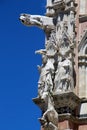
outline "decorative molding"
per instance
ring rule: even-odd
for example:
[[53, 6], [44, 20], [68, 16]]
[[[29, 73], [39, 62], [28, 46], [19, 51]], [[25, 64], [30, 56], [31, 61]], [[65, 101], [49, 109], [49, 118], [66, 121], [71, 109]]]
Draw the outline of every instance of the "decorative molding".
[[73, 116], [71, 115], [73, 114], [67, 113], [65, 114], [59, 114], [59, 122], [66, 120], [72, 121], [73, 123], [83, 125], [83, 124], [87, 124], [87, 117], [79, 117], [75, 116], [77, 117]]
[[85, 15], [79, 15], [79, 21], [80, 23], [85, 22], [87, 21], [87, 15], [83, 14]]
[[87, 29], [86, 29], [80, 41], [79, 42], [78, 48], [78, 52], [82, 54], [80, 55], [84, 54], [82, 53], [84, 48], [87, 43]]
[[[53, 95], [53, 100], [55, 109], [61, 108], [62, 107], [66, 107], [66, 106], [70, 108], [71, 110], [75, 110], [77, 106], [78, 107], [80, 105], [81, 101], [81, 99], [72, 92], [68, 92], [64, 93], [60, 93], [56, 95], [57, 94]], [[48, 108], [47, 107], [45, 103], [45, 100], [38, 97], [37, 98], [33, 98], [34, 103], [38, 105], [42, 111], [44, 111]]]

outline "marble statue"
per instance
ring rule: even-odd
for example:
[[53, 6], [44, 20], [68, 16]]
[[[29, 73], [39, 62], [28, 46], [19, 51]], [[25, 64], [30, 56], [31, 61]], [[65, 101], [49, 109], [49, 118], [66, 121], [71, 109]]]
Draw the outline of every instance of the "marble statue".
[[51, 92], [52, 94], [53, 86], [53, 81], [52, 81], [54, 73], [54, 67], [52, 59], [47, 57], [44, 53], [42, 56], [42, 66], [40, 67], [39, 65], [40, 78], [39, 76], [38, 87], [38, 96], [42, 98], [45, 92]]
[[45, 130], [58, 130], [58, 114], [55, 109], [54, 106], [52, 95], [48, 92], [46, 98], [45, 96], [47, 103], [48, 106], [47, 109], [43, 115], [42, 118], [39, 118], [41, 124], [44, 129]]
[[55, 75], [54, 84], [55, 82], [54, 93], [58, 93], [62, 92], [69, 91], [73, 90], [73, 78], [72, 80], [73, 74], [73, 68], [72, 61], [66, 57], [60, 57], [59, 62], [58, 60], [58, 65]]

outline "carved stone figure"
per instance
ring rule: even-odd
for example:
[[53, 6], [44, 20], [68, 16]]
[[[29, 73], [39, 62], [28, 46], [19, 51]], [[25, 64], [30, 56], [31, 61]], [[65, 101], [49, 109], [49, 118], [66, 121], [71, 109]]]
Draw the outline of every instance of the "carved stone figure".
[[74, 53], [72, 47], [73, 46], [74, 47], [73, 43], [74, 45], [74, 42], [72, 42], [72, 39], [68, 33], [68, 27], [66, 22], [64, 22], [62, 27], [60, 24], [58, 27], [58, 34], [59, 34], [57, 39], [57, 43], [56, 47], [57, 45], [56, 49], [58, 47], [59, 52], [58, 50], [59, 55], [63, 56], [63, 57], [67, 56], [71, 56], [69, 55]]
[[[74, 57], [75, 37], [76, 33], [75, 32], [75, 0], [47, 0], [46, 12], [46, 16], [37, 15], [23, 14], [20, 15], [20, 20], [24, 25], [29, 26], [36, 26], [42, 29], [43, 29], [46, 34], [45, 45], [45, 49], [42, 49], [35, 52], [38, 53], [42, 55], [42, 64], [40, 67], [38, 64], [38, 68], [40, 75], [38, 82], [38, 97], [34, 100], [37, 100], [34, 102], [37, 102], [43, 111], [43, 114], [41, 118], [39, 119], [42, 127], [45, 129], [43, 130], [58, 130], [58, 114], [57, 112], [58, 110], [63, 103], [59, 103], [59, 107], [55, 107], [57, 104], [55, 102], [55, 106], [54, 106], [55, 99], [56, 101], [57, 103], [57, 99], [61, 101], [60, 99], [56, 98], [54, 99], [54, 95], [55, 96], [59, 96], [62, 95], [58, 93], [60, 93], [64, 94], [66, 92], [73, 91], [74, 86], [74, 77], [73, 75], [74, 65], [73, 61]], [[54, 102], [53, 103], [53, 98], [54, 100]]]
[[51, 92], [52, 94], [53, 88], [53, 81], [52, 81], [54, 73], [54, 67], [53, 62], [50, 58], [48, 59], [46, 55], [43, 54], [42, 57], [42, 63], [43, 63], [41, 67], [39, 68], [40, 72], [40, 77], [38, 83], [38, 96], [42, 98], [44, 93], [47, 92]]
[[55, 93], [57, 93], [65, 91], [69, 91], [73, 90], [73, 70], [72, 61], [71, 61], [67, 58], [61, 57], [58, 63], [58, 66], [56, 71], [54, 83], [55, 83], [54, 92]]
[[41, 124], [44, 129], [45, 130], [58, 130], [58, 114], [55, 109], [54, 106], [53, 100], [51, 94], [48, 92], [45, 98], [47, 98], [45, 100], [47, 101], [48, 107], [44, 114], [43, 114], [42, 118], [39, 119]]
[[51, 31], [49, 36], [47, 36], [47, 40], [45, 45], [46, 49], [46, 52], [48, 56], [53, 57], [54, 57], [54, 54], [55, 56], [57, 49], [56, 51], [55, 47], [57, 43], [55, 42], [57, 42], [56, 35], [56, 30], [55, 29]]
[[43, 29], [49, 30], [50, 28], [50, 30], [54, 28], [53, 18], [52, 18], [45, 16], [35, 15], [25, 14], [21, 14], [20, 17], [21, 22], [25, 25], [28, 26], [37, 26]]

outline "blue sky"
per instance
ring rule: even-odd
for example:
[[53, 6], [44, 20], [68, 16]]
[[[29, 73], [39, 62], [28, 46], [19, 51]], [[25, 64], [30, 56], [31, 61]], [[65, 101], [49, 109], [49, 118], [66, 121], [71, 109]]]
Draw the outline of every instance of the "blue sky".
[[41, 112], [39, 108], [33, 103], [32, 98], [36, 97], [37, 95], [37, 84], [39, 76], [39, 74], [37, 68], [37, 64], [41, 65], [41, 56], [39, 55], [35, 55], [35, 50], [39, 49], [44, 48], [44, 32], [40, 29], [36, 27], [27, 27], [21, 24], [19, 20], [19, 15], [22, 13], [37, 14], [44, 15], [45, 13], [45, 4], [46, 0], [16, 0], [0, 0], [0, 130], [36, 130], [40, 129], [40, 124], [37, 118], [39, 118], [41, 114]]

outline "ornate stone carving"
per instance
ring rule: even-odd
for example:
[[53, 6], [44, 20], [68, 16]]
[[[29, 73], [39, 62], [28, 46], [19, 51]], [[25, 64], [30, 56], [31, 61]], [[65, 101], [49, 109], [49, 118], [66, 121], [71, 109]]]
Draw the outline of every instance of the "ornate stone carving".
[[45, 30], [50, 30], [54, 28], [53, 18], [46, 17], [46, 16], [35, 15], [25, 14], [21, 14], [20, 17], [21, 22], [25, 25], [28, 26], [37, 26]]
[[46, 111], [44, 113], [42, 117], [43, 118], [39, 118], [41, 124], [44, 129], [45, 130], [58, 130], [58, 114], [55, 109], [54, 106], [52, 95], [48, 92], [45, 96], [44, 99], [46, 101], [47, 105], [48, 106]]
[[[71, 10], [75, 10], [75, 8], [73, 4], [74, 3], [74, 0], [52, 0], [51, 2], [50, 0], [47, 0], [47, 9], [52, 9], [48, 11], [52, 11], [53, 14], [56, 15], [58, 12], [62, 11], [63, 13], [64, 11], [66, 12]], [[53, 10], [53, 11], [52, 11]]]
[[[58, 113], [55, 109], [56, 106], [56, 108], [65, 107], [68, 103], [68, 107], [73, 107], [74, 110], [77, 105], [77, 103], [73, 105], [72, 101], [74, 99], [70, 99], [71, 101], [67, 102], [68, 99], [65, 98], [65, 102], [64, 104], [64, 99], [62, 102], [62, 98], [64, 94], [69, 92], [69, 94], [73, 91], [74, 85], [74, 78], [73, 74], [74, 68], [74, 56], [75, 38], [75, 34], [76, 36], [75, 29], [75, 1], [73, 0], [47, 0], [47, 16], [34, 15], [26, 14], [21, 14], [20, 17], [21, 22], [25, 25], [30, 26], [35, 26], [39, 27], [45, 31], [46, 35], [45, 45], [45, 49], [42, 49], [35, 52], [38, 53], [42, 55], [42, 64], [40, 67], [38, 64], [38, 70], [39, 68], [40, 75], [38, 83], [38, 92], [37, 101], [35, 100], [39, 105], [44, 112], [42, 116], [43, 117], [39, 119], [44, 130], [58, 130]], [[58, 99], [56, 103], [56, 99], [54, 95], [57, 95]], [[57, 104], [58, 105], [54, 106], [54, 101], [56, 105]], [[67, 97], [67, 96], [68, 95], [64, 96]], [[61, 96], [62, 93], [62, 97]]]
[[[38, 67], [40, 71], [40, 77], [38, 83], [38, 95], [41, 96], [42, 96], [43, 93], [47, 91], [47, 92], [50, 91], [51, 93], [55, 92], [55, 93], [64, 91], [68, 91], [73, 90], [73, 60], [74, 52], [73, 50], [75, 46], [75, 40], [74, 21], [74, 13], [71, 9], [70, 12], [70, 14], [64, 12], [64, 13], [59, 12], [58, 16], [55, 18], [56, 17], [51, 18], [51, 17], [37, 15], [21, 14], [20, 19], [23, 24], [30, 26], [37, 26], [45, 30], [46, 34], [46, 36], [45, 49], [43, 49], [36, 52], [42, 54], [43, 63], [42, 64], [40, 68], [40, 66]], [[73, 6], [74, 4], [73, 2], [67, 1], [61, 0], [63, 1], [53, 1], [53, 3], [57, 3], [66, 4], [64, 5], [70, 4], [70, 6]], [[50, 31], [47, 31], [48, 30]]]
[[47, 35], [47, 40], [45, 44], [47, 56], [50, 57], [54, 57], [57, 52], [57, 49], [55, 49], [56, 44], [57, 46], [56, 41], [57, 43], [56, 34], [56, 30], [54, 29], [53, 31], [52, 29], [49, 35]]
[[[40, 77], [38, 83], [38, 96], [40, 96], [42, 98], [45, 92], [51, 92], [52, 94], [53, 86], [53, 80], [54, 76], [53, 78], [54, 74], [54, 64], [53, 66], [54, 62], [51, 58], [49, 58], [45, 55], [47, 54], [42, 54], [42, 66], [40, 67], [41, 66], [37, 66], [39, 67]], [[39, 50], [38, 53], [41, 53]]]
[[72, 46], [73, 47], [75, 46], [72, 44], [76, 44], [72, 42], [72, 39], [74, 38], [71, 38], [68, 32], [68, 28], [67, 23], [63, 23], [63, 27], [62, 25], [58, 25], [57, 28], [58, 33], [56, 34], [58, 35], [57, 40], [57, 45], [56, 45], [59, 49], [59, 53], [58, 51], [59, 55], [67, 57], [65, 56], [70, 56], [68, 55], [72, 53], [73, 54]]
[[57, 68], [54, 82], [55, 84], [54, 92], [57, 93], [65, 91], [69, 91], [73, 90], [73, 81], [72, 77], [73, 79], [72, 74], [73, 68], [72, 63], [68, 58], [60, 57], [60, 59], [58, 63], [58, 67]]

